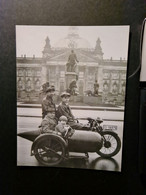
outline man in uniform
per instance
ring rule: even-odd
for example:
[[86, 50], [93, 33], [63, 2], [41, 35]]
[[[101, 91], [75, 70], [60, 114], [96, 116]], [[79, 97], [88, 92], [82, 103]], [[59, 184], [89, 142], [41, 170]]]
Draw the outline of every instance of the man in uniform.
[[57, 125], [56, 110], [56, 106], [54, 102], [53, 101], [53, 97], [55, 94], [55, 90], [54, 86], [51, 86], [46, 89], [46, 97], [43, 99], [42, 104], [42, 118], [43, 118], [42, 122], [40, 126], [41, 128], [41, 132], [44, 133], [49, 132], [51, 130], [55, 130], [55, 126]]
[[44, 118], [47, 114], [48, 113], [50, 112], [55, 114], [56, 110], [56, 107], [54, 102], [53, 101], [53, 97], [55, 94], [55, 90], [54, 86], [51, 86], [47, 88], [46, 91], [46, 97], [43, 99], [42, 104], [42, 118]]

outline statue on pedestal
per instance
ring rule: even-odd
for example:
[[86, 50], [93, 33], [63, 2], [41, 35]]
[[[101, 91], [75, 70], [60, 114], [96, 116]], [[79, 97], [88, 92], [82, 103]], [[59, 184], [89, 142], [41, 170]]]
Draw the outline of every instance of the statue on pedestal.
[[99, 83], [98, 85], [97, 80], [95, 80], [94, 87], [94, 95], [97, 96], [98, 96]]
[[46, 89], [50, 86], [49, 82], [44, 83], [41, 87], [42, 87], [41, 91], [42, 93], [46, 93]]
[[71, 50], [71, 54], [69, 55], [67, 64], [66, 65], [66, 71], [69, 72], [76, 72], [76, 68], [77, 64], [75, 63], [79, 62], [75, 53], [74, 54], [74, 50]]
[[68, 90], [67, 88], [67, 92], [74, 96], [79, 94], [77, 92], [77, 87], [76, 80], [72, 80], [70, 84]]
[[74, 96], [78, 95], [79, 93], [77, 91], [77, 83], [78, 77], [77, 62], [79, 62], [75, 53], [74, 54], [74, 50], [71, 50], [71, 53], [68, 58], [68, 62], [66, 64], [66, 86], [67, 92]]

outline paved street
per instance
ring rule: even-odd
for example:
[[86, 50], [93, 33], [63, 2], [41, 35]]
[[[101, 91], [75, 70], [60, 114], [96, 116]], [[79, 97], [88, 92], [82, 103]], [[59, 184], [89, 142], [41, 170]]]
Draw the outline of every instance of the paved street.
[[[89, 159], [90, 160], [86, 161], [82, 158], [73, 158], [66, 161], [59, 165], [63, 167], [80, 168], [95, 169], [99, 170], [120, 171], [121, 169], [121, 164], [122, 146], [121, 149], [119, 153], [111, 159], [107, 160], [108, 159], [103, 159], [98, 155], [95, 153], [89, 153]], [[124, 116], [123, 112], [113, 111], [108, 111], [86, 110], [73, 110], [73, 114], [78, 118], [85, 118], [89, 116], [95, 118], [98, 116], [104, 119], [103, 125], [115, 125], [118, 127], [116, 132], [117, 132], [122, 142], [123, 132], [123, 124], [122, 119], [123, 121]], [[21, 132], [35, 130], [40, 125], [41, 121], [41, 109], [39, 108], [18, 108], [17, 111], [17, 133]], [[39, 164], [37, 161], [34, 156], [30, 156], [30, 154], [32, 142], [17, 136], [17, 165], [30, 166], [39, 166]], [[80, 122], [84, 123], [88, 123], [87, 122], [86, 120], [80, 120]], [[71, 153], [71, 155], [81, 155], [83, 156], [85, 154], [75, 154]]]

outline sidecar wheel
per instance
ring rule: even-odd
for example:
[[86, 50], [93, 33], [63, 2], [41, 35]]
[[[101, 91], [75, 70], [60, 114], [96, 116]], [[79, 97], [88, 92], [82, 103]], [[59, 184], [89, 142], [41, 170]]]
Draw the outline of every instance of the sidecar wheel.
[[37, 140], [34, 147], [34, 154], [36, 158], [42, 165], [49, 166], [54, 166], [60, 163], [64, 158], [63, 158], [65, 155], [65, 146], [63, 141], [57, 137], [53, 136], [49, 136], [45, 137], [45, 136]]
[[107, 131], [103, 132], [102, 133], [103, 137], [104, 135], [105, 141], [103, 139], [103, 144], [101, 149], [95, 152], [99, 155], [104, 158], [109, 158], [114, 156], [120, 151], [121, 145], [121, 141], [119, 137], [116, 133]]

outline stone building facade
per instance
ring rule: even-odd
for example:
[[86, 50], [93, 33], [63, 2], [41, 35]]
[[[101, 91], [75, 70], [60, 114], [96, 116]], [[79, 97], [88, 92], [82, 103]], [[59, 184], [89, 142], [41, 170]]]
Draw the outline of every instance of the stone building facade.
[[79, 63], [77, 64], [78, 70], [78, 79], [77, 83], [79, 95], [84, 96], [86, 91], [90, 90], [93, 91], [94, 87], [95, 80], [97, 80], [99, 87], [99, 95], [104, 103], [108, 102], [108, 103], [116, 101], [122, 104], [125, 98], [126, 75], [127, 65], [127, 61], [122, 59], [118, 60], [113, 60], [111, 59], [107, 60], [103, 59], [103, 54], [101, 46], [101, 42], [99, 38], [97, 40], [95, 44], [95, 48], [88, 48], [88, 41], [81, 38], [78, 33], [77, 30], [72, 27], [67, 36], [64, 40], [59, 41], [56, 47], [51, 47], [50, 41], [48, 37], [45, 39], [46, 43], [42, 52], [42, 58], [38, 58], [34, 56], [31, 58], [26, 56], [18, 57], [17, 60], [17, 100], [20, 101], [36, 101], [38, 100], [41, 87], [45, 82], [49, 81], [50, 84], [55, 86], [57, 95], [66, 89], [66, 81], [65, 77], [66, 71], [66, 64], [68, 60], [68, 57], [72, 49], [74, 50], [78, 59]]

